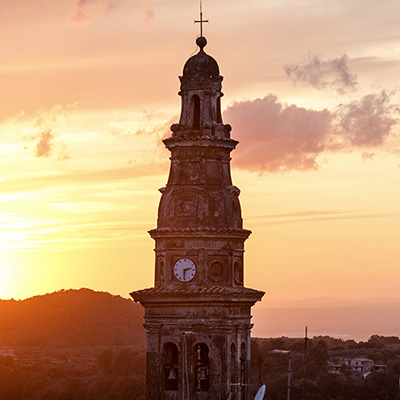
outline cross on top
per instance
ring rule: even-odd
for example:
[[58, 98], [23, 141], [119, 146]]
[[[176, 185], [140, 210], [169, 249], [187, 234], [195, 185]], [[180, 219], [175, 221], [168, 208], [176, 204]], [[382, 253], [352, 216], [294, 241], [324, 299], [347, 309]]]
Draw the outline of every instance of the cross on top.
[[207, 20], [203, 20], [202, 3], [202, 1], [200, 0], [200, 20], [194, 20], [194, 23], [199, 23], [200, 25], [200, 36], [203, 36], [203, 23], [207, 23], [209, 22], [208, 18]]

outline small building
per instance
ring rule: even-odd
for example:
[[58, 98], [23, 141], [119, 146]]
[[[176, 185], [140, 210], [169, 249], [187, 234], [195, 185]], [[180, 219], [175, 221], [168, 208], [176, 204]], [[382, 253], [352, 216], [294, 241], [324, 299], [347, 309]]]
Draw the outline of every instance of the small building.
[[16, 358], [16, 356], [13, 348], [9, 346], [0, 346], [0, 357], [7, 358], [11, 358], [15, 360]]
[[339, 374], [341, 373], [342, 364], [331, 364], [330, 367], [330, 373]]
[[365, 374], [364, 373], [370, 372], [374, 364], [374, 361], [366, 358], [353, 358], [355, 359], [351, 359], [345, 360], [344, 364], [349, 367], [351, 371], [358, 372]]
[[387, 365], [381, 364], [374, 364], [373, 367], [373, 371], [378, 372], [384, 372], [386, 369]]

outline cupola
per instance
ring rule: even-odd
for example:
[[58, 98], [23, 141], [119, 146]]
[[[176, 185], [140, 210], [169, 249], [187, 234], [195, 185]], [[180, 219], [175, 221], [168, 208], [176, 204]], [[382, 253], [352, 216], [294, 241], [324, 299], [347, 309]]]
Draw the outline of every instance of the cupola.
[[221, 91], [223, 77], [219, 73], [219, 67], [215, 59], [209, 55], [205, 53], [204, 48], [208, 42], [205, 37], [201, 36], [197, 38], [196, 43], [199, 48], [198, 53], [188, 59], [184, 67], [182, 76], [180, 76], [181, 85], [179, 94], [182, 98], [181, 113], [179, 124], [175, 124], [171, 126], [173, 137], [178, 136], [214, 136], [224, 138], [229, 138], [231, 129], [230, 125], [223, 125], [221, 111], [221, 98], [223, 94]]

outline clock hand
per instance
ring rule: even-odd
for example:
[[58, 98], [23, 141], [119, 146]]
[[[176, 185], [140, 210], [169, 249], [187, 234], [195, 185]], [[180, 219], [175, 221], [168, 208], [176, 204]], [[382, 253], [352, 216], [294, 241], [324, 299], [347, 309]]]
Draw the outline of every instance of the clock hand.
[[189, 268], [184, 268], [183, 271], [183, 279], [185, 279], [186, 271], [191, 269]]

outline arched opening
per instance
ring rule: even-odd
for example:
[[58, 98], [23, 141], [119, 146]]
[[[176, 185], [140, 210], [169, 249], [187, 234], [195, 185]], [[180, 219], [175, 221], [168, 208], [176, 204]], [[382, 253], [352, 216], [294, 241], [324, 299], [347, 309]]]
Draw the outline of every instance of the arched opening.
[[178, 349], [176, 345], [172, 343], [165, 343], [163, 350], [163, 361], [164, 383], [164, 389], [174, 391], [178, 390], [178, 376], [179, 372], [178, 365]]
[[192, 96], [193, 122], [193, 130], [200, 130], [200, 100], [199, 96], [195, 95]]
[[209, 350], [207, 345], [203, 343], [195, 344], [195, 357], [196, 362], [195, 367], [195, 387], [196, 391], [209, 391]]
[[164, 262], [165, 261], [161, 260], [159, 262], [159, 277], [162, 284], [164, 281], [165, 276], [164, 275]]
[[237, 394], [236, 396], [237, 390], [237, 381], [236, 374], [237, 376], [236, 367], [236, 348], [235, 343], [231, 343], [230, 354], [230, 378], [231, 386], [232, 400], [236, 400], [237, 398]]
[[222, 123], [221, 108], [221, 100], [220, 96], [218, 96], [217, 101], [217, 111], [216, 109], [217, 116], [216, 114], [217, 123]]
[[233, 224], [234, 228], [241, 228], [242, 226], [241, 212], [240, 205], [239, 201], [237, 197], [232, 197], [231, 203], [232, 207], [232, 216]]
[[243, 274], [241, 266], [241, 263], [237, 258], [234, 263], [234, 280], [235, 284], [239, 285], [243, 285]]
[[246, 385], [245, 387], [246, 381], [246, 360], [247, 358], [246, 345], [244, 342], [241, 344], [240, 361], [240, 373], [241, 393], [241, 398], [244, 399], [246, 394]]

